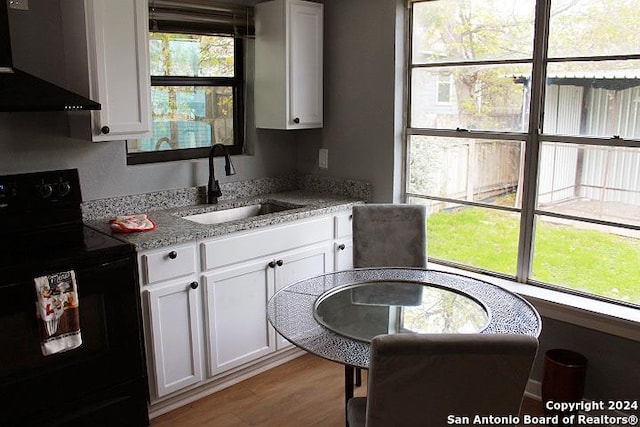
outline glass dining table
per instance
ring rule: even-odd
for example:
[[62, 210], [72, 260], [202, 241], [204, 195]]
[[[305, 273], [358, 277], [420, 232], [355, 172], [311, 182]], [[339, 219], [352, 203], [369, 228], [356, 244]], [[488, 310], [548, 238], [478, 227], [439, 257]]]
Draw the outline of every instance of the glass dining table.
[[354, 368], [369, 369], [370, 340], [376, 335], [402, 333], [446, 333], [523, 334], [538, 337], [541, 331], [541, 319], [535, 308], [523, 298], [501, 287], [467, 276], [429, 269], [401, 268], [368, 268], [334, 272], [304, 279], [281, 289], [268, 301], [268, 319], [278, 333], [295, 345], [317, 356], [345, 365], [345, 402], [353, 396]]

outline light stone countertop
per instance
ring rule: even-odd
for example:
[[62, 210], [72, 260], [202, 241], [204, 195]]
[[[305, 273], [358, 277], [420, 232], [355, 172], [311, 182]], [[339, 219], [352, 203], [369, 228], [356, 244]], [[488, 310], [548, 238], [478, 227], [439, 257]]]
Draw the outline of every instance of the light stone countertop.
[[[365, 203], [356, 197], [313, 192], [301, 190], [293, 190], [225, 200], [220, 200], [218, 204], [198, 204], [164, 209], [152, 210], [146, 212], [156, 225], [156, 229], [151, 231], [124, 233], [112, 233], [107, 218], [95, 219], [85, 219], [85, 224], [93, 228], [134, 245], [137, 251], [149, 250], [182, 243], [224, 235], [238, 231], [249, 230], [322, 215], [338, 212], [349, 209], [354, 205]], [[273, 202], [283, 205], [297, 205], [293, 209], [216, 224], [208, 225], [199, 224], [182, 218], [184, 216], [256, 204], [267, 202]]]

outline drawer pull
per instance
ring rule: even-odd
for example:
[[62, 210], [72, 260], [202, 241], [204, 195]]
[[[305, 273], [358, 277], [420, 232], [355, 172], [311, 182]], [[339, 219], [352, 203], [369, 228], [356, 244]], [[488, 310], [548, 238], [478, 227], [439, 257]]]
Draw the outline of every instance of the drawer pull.
[[276, 262], [274, 261], [272, 261], [268, 263], [268, 267], [271, 268], [275, 268], [276, 266]]
[[338, 247], [339, 250], [345, 250], [346, 247], [345, 244], [340, 244]]
[[199, 284], [197, 281], [194, 281], [190, 283], [190, 288], [195, 290], [196, 289], [198, 288]]
[[168, 255], [169, 258], [172, 259], [176, 259], [178, 255], [176, 251], [171, 251]]
[[277, 266], [282, 266], [284, 263], [282, 259], [281, 259], [276, 262]]

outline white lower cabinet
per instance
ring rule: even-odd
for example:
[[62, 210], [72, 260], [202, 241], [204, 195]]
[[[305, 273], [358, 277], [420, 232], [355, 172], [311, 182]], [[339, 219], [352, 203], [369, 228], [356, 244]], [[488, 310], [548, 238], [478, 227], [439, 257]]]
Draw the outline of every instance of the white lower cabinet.
[[276, 291], [295, 281], [325, 272], [332, 264], [331, 243], [319, 246], [278, 254], [250, 262], [218, 269], [203, 275], [206, 286], [206, 307], [209, 367], [210, 376], [214, 376], [226, 371], [292, 345], [276, 333], [267, 320], [267, 303]]
[[153, 359], [153, 378], [157, 397], [162, 397], [173, 392], [202, 381], [201, 321], [201, 294], [198, 282], [195, 277], [191, 277], [173, 281], [169, 283], [152, 286], [145, 290], [150, 330], [150, 344], [147, 348]]
[[[275, 290], [276, 292], [293, 283], [300, 280], [332, 271], [333, 257], [332, 250], [332, 243], [328, 243], [320, 246], [305, 249], [283, 255], [276, 260], [275, 275]], [[293, 345], [280, 335], [276, 334], [277, 338], [276, 345], [276, 349], [279, 350]]]
[[145, 335], [152, 404], [172, 394], [211, 381], [232, 370], [238, 371], [280, 350], [289, 348], [291, 344], [277, 334], [267, 320], [267, 303], [275, 292], [298, 280], [333, 271], [336, 265], [336, 220], [332, 214], [227, 235], [143, 252], [138, 257], [144, 308]]
[[266, 260], [258, 260], [253, 262], [221, 269], [204, 275], [207, 325], [209, 374], [213, 376], [235, 367], [259, 358], [275, 350], [274, 334], [267, 322], [266, 303], [273, 293], [274, 285], [273, 274], [268, 269]]
[[201, 249], [203, 269], [210, 268], [203, 275], [206, 286], [206, 306], [209, 370], [210, 375], [214, 376], [260, 358], [275, 351], [290, 347], [290, 343], [275, 333], [267, 318], [267, 303], [273, 294], [289, 284], [301, 279], [330, 271], [333, 267], [333, 230], [332, 217], [326, 216], [269, 227], [251, 232], [238, 233], [201, 242]]

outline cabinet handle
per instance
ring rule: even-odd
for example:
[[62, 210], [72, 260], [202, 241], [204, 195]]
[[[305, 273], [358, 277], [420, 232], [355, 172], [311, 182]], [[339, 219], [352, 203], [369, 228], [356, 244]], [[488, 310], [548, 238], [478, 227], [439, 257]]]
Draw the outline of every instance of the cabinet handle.
[[276, 262], [277, 266], [282, 266], [284, 263], [282, 259], [281, 259]]
[[293, 119], [293, 121], [295, 124], [299, 124], [300, 122], [300, 118], [297, 117]]
[[277, 267], [276, 266], [276, 262], [274, 261], [272, 261], [268, 263], [268, 267], [273, 268]]
[[169, 258], [172, 259], [176, 259], [178, 255], [176, 251], [171, 251], [168, 255]]
[[338, 247], [339, 250], [345, 250], [345, 244], [340, 244]]
[[100, 128], [102, 134], [109, 134], [110, 132], [110, 128], [107, 126], [103, 126], [102, 128], [101, 126], [101, 130]]
[[190, 288], [194, 290], [198, 288], [199, 284], [197, 281], [194, 281], [190, 283]]

